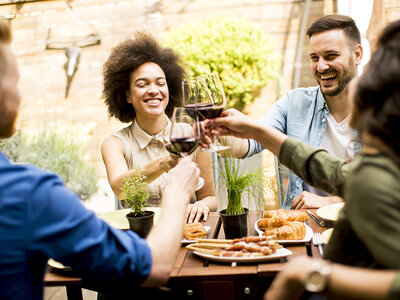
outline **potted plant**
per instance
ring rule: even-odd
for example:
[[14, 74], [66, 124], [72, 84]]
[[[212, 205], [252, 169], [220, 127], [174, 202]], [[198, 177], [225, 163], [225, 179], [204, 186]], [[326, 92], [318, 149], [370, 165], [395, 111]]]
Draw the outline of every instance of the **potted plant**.
[[122, 191], [123, 190], [125, 196], [124, 200], [131, 210], [126, 216], [129, 222], [130, 229], [135, 232], [140, 236], [144, 238], [147, 236], [150, 230], [153, 225], [154, 215], [154, 211], [147, 211], [143, 210], [147, 203], [149, 196], [147, 189], [148, 184], [144, 181], [146, 177], [139, 172], [137, 172], [134, 176], [125, 178], [123, 181]]
[[[247, 236], [247, 222], [248, 208], [243, 207], [242, 198], [243, 191], [248, 194], [248, 200], [251, 199], [255, 203], [257, 207], [261, 208], [263, 201], [262, 193], [263, 189], [263, 173], [261, 168], [255, 168], [250, 170], [240, 169], [240, 160], [224, 157], [222, 162], [223, 166], [220, 170], [220, 177], [226, 186], [227, 192], [227, 200], [228, 204], [226, 209], [220, 211], [220, 213], [226, 238], [237, 238]], [[219, 160], [221, 163], [221, 158]]]

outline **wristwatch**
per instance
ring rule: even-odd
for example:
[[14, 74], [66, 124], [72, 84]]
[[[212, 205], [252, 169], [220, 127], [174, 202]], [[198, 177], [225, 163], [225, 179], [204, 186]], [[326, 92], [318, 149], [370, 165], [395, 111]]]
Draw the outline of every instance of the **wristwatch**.
[[311, 270], [307, 275], [304, 282], [304, 287], [307, 291], [315, 293], [323, 292], [327, 287], [328, 286], [329, 278], [331, 271], [331, 267], [329, 263], [324, 263], [319, 262], [317, 263], [313, 263], [312, 267], [311, 265]]

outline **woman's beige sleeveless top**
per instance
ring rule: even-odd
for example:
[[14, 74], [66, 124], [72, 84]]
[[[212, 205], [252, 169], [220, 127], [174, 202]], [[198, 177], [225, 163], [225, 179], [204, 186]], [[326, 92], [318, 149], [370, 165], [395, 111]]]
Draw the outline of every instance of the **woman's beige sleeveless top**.
[[[125, 158], [127, 166], [130, 170], [139, 168], [158, 157], [168, 154], [168, 152], [165, 148], [164, 143], [164, 135], [163, 131], [155, 135], [150, 135], [143, 130], [138, 124], [136, 119], [131, 125], [111, 135], [113, 135], [121, 139], [125, 147]], [[159, 206], [161, 200], [163, 187], [164, 187], [167, 174], [165, 173], [149, 184], [148, 189], [150, 195], [148, 203], [152, 206]], [[169, 139], [169, 134], [171, 126], [170, 120], [166, 116], [167, 122], [167, 127], [165, 133], [167, 140]]]

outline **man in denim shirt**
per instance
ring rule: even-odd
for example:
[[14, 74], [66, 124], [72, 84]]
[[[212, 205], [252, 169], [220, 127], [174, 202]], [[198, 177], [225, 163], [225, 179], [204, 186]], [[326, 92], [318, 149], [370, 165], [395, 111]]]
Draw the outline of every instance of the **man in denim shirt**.
[[[348, 99], [348, 82], [357, 75], [357, 66], [361, 63], [362, 51], [360, 34], [353, 19], [347, 16], [329, 15], [321, 18], [312, 23], [307, 32], [310, 39], [309, 48], [309, 54], [312, 72], [319, 86], [292, 90], [276, 102], [259, 122], [273, 127], [290, 136], [306, 142], [314, 146], [320, 146], [333, 155], [343, 159], [352, 159], [355, 153], [359, 153], [359, 144], [353, 141], [357, 133], [352, 131], [348, 125], [350, 110]], [[317, 208], [331, 203], [342, 202], [341, 198], [327, 194], [306, 184], [291, 171], [290, 175], [286, 198], [280, 206], [287, 209], [291, 208]], [[235, 157], [247, 158], [263, 150], [262, 146], [254, 140], [249, 140], [247, 144], [233, 138], [228, 140], [234, 150]]]

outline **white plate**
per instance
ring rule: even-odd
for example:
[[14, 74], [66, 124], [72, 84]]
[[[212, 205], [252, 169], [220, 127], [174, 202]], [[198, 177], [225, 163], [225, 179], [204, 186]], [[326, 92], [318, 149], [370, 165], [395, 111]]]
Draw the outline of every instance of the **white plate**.
[[72, 267], [66, 266], [65, 266], [61, 263], [54, 260], [50, 258], [48, 261], [48, 265], [54, 268], [67, 271], [72, 271]]
[[316, 211], [316, 213], [319, 217], [329, 221], [336, 221], [338, 218], [340, 212], [344, 205], [344, 203], [336, 203], [328, 205], [327, 205], [320, 208]]
[[[181, 240], [181, 243], [184, 244], [188, 244], [197, 242], [197, 240], [189, 240], [185, 238]], [[206, 231], [207, 233], [211, 227], [212, 226], [204, 226], [204, 227]], [[207, 235], [206, 236], [207, 238]]]
[[[306, 224], [305, 223], [306, 230], [306, 234], [304, 238], [305, 239], [297, 240], [276, 240], [280, 243], [290, 244], [307, 242], [311, 241], [313, 233], [313, 229]], [[257, 232], [260, 235], [258, 236], [263, 236], [264, 231], [258, 228], [258, 221], [261, 219], [259, 219], [254, 223], [254, 227]]]
[[333, 232], [333, 228], [330, 228], [321, 233], [321, 239], [324, 244], [327, 244], [329, 241]]
[[[107, 213], [100, 216], [98, 217], [103, 220], [107, 223], [115, 228], [125, 230], [129, 229], [129, 223], [126, 217], [126, 216], [130, 211], [130, 209], [120, 209], [122, 210], [118, 210]], [[154, 225], [156, 225], [161, 212], [161, 208], [159, 207], [145, 207], [144, 211], [145, 210], [155, 211], [154, 220]]]
[[269, 255], [253, 257], [222, 257], [208, 254], [204, 254], [197, 251], [193, 251], [194, 254], [208, 260], [220, 262], [225, 262], [229, 263], [233, 262], [242, 263], [251, 263], [269, 261], [280, 260], [278, 259], [283, 258], [291, 255], [292, 253], [293, 252], [285, 248], [280, 248], [273, 254]]

